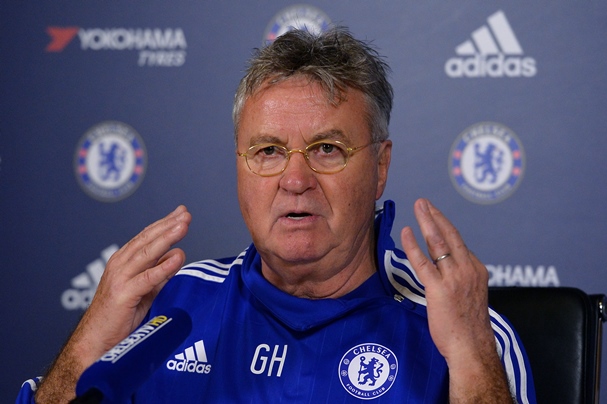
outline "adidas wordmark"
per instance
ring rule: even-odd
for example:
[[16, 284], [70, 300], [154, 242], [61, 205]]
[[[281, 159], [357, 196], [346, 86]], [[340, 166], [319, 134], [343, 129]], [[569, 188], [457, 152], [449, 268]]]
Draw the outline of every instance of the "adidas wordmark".
[[207, 356], [203, 340], [198, 340], [193, 346], [186, 348], [184, 352], [176, 355], [174, 359], [167, 361], [166, 365], [169, 370], [192, 373], [207, 374], [211, 372], [211, 365], [207, 363]]
[[445, 71], [447, 75], [453, 78], [467, 77], [471, 78], [482, 77], [531, 77], [536, 75], [537, 71], [535, 59], [523, 56], [523, 51], [503, 11], [499, 10], [487, 19], [488, 25], [483, 25], [471, 34], [472, 38], [457, 46], [455, 50], [458, 56], [448, 60], [445, 65]]

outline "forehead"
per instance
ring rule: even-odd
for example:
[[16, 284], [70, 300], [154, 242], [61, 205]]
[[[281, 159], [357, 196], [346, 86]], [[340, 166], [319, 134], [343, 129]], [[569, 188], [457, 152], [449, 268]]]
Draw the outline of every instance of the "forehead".
[[344, 92], [342, 103], [332, 103], [321, 85], [304, 77], [297, 77], [274, 83], [266, 83], [245, 101], [238, 130], [238, 144], [246, 147], [270, 139], [275, 139], [284, 144], [302, 139], [307, 143], [324, 137], [342, 140], [350, 143], [369, 140], [370, 136], [367, 123], [367, 109], [362, 92], [351, 88]]

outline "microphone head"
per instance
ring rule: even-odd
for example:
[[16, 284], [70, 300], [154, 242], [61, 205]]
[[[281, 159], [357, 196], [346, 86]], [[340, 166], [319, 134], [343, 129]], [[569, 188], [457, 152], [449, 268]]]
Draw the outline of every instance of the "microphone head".
[[143, 382], [149, 378], [152, 374], [183, 342], [191, 332], [192, 326], [191, 318], [184, 310], [177, 308], [170, 308], [152, 318], [107, 352], [82, 373], [76, 387], [77, 397], [81, 397], [91, 390], [98, 390], [103, 396], [102, 402], [115, 403], [127, 400]]

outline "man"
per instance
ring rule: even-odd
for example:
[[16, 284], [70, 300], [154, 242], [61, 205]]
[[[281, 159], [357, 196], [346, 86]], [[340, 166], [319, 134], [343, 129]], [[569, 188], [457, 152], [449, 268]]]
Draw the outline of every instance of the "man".
[[[345, 29], [337, 28], [318, 37], [303, 31], [291, 31], [257, 53], [238, 89], [234, 106], [239, 203], [254, 243], [236, 258], [195, 262], [183, 268], [184, 252], [170, 247], [186, 235], [191, 216], [183, 206], [144, 230], [111, 258], [89, 309], [35, 395], [37, 402], [62, 402], [74, 397], [74, 387], [82, 371], [146, 319], [171, 306], [187, 309], [194, 322], [192, 333], [171, 358], [135, 394], [135, 402], [306, 402], [358, 402], [369, 399], [389, 403], [455, 402], [490, 403], [535, 402], [532, 379], [523, 349], [507, 322], [487, 308], [487, 270], [467, 248], [456, 229], [429, 201], [420, 198], [413, 208], [431, 259], [425, 255], [407, 226], [400, 236], [406, 255], [396, 249], [390, 235], [395, 206], [389, 201], [376, 215], [375, 206], [386, 185], [392, 145], [387, 135], [393, 92], [386, 78], [388, 67], [370, 46], [353, 38]], [[202, 372], [178, 371], [177, 361], [186, 361], [181, 353], [196, 346], [197, 352], [189, 360], [206, 364]]]

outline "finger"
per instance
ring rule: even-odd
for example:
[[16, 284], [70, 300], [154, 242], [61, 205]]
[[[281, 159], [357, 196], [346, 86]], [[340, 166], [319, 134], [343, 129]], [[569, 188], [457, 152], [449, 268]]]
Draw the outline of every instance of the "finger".
[[479, 284], [486, 286], [488, 286], [489, 278], [489, 273], [486, 267], [478, 258], [474, 253], [468, 250], [468, 255], [467, 255], [469, 259], [472, 263], [476, 274], [475, 276], [478, 280]]
[[166, 230], [166, 228], [179, 223], [185, 218], [185, 214], [187, 210], [184, 205], [180, 205], [168, 215], [147, 226], [131, 240], [126, 245], [127, 249], [138, 249], [145, 240], [149, 238], [153, 238], [162, 232]]
[[418, 199], [414, 205], [414, 213], [429, 252], [431, 259], [433, 259], [450, 253], [450, 248], [435, 218], [430, 210], [430, 203], [425, 199]]
[[156, 265], [158, 261], [169, 249], [174, 244], [181, 240], [187, 233], [188, 227], [191, 220], [191, 216], [184, 206], [180, 206], [169, 215], [147, 227], [124, 246], [114, 260], [117, 265], [124, 266], [125, 270], [124, 274], [132, 276], [152, 266]]
[[469, 252], [458, 230], [446, 217], [446, 216], [429, 201], [427, 201], [429, 212], [441, 234], [449, 248], [448, 253], [460, 258], [468, 258]]
[[154, 239], [171, 228], [178, 225], [183, 222], [188, 222], [191, 218], [185, 206], [181, 205], [172, 212], [170, 214], [148, 226], [130, 241], [128, 244], [130, 248], [137, 250], [150, 239]]
[[410, 227], [405, 227], [401, 232], [401, 242], [408, 259], [423, 285], [427, 285], [433, 281], [440, 279], [441, 275], [440, 273], [428, 258], [419, 246], [412, 230]]
[[436, 266], [439, 261], [444, 265], [451, 265], [455, 263], [453, 260], [458, 261], [467, 258], [467, 249], [458, 231], [445, 216], [426, 199], [421, 199], [416, 202], [414, 211], [428, 248], [429, 253]]
[[157, 265], [139, 274], [131, 280], [132, 288], [135, 295], [144, 296], [152, 294], [151, 300], [162, 288], [181, 268], [185, 261], [185, 254], [181, 249], [175, 248], [166, 253], [159, 261]]
[[139, 249], [137, 249], [132, 259], [135, 263], [139, 263], [144, 266], [155, 265], [164, 254], [176, 243], [185, 237], [187, 233], [189, 224], [191, 221], [191, 216], [188, 212], [184, 212], [166, 222], [164, 226], [155, 228], [153, 232], [147, 234], [145, 238], [142, 238], [143, 243]]

